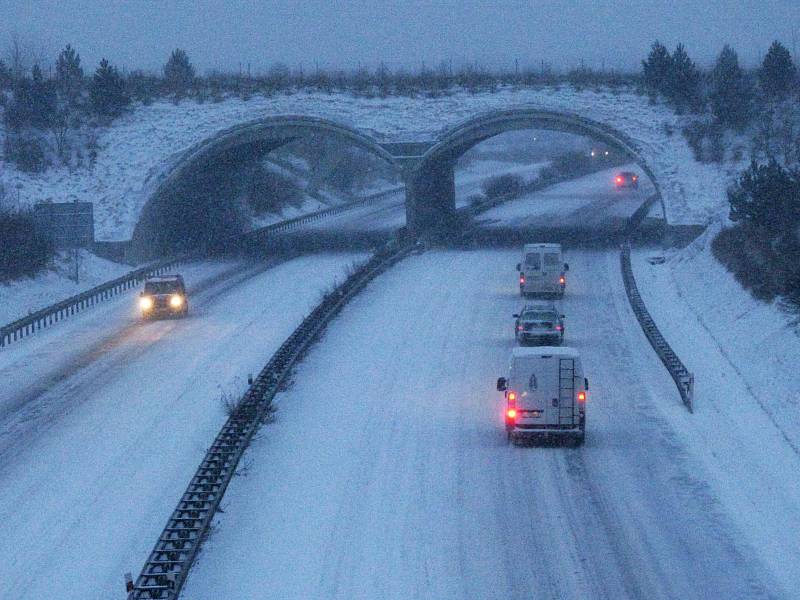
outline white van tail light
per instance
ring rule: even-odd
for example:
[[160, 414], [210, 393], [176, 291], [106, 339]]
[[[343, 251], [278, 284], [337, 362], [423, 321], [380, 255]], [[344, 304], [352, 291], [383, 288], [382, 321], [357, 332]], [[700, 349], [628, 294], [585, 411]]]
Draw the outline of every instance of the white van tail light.
[[511, 408], [507, 410], [506, 415], [508, 419], [515, 419], [517, 415], [517, 413], [516, 409], [512, 408]]
[[583, 391], [579, 391], [577, 397], [578, 401], [583, 402], [587, 401], [586, 400], [586, 393]]

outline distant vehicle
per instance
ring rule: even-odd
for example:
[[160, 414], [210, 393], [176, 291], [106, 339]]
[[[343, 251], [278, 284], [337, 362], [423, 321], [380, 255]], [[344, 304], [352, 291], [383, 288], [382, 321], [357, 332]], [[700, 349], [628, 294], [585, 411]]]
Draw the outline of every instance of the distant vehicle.
[[549, 347], [527, 348], [517, 347], [512, 350], [508, 377], [498, 378], [496, 390], [505, 392], [505, 426], [508, 440], [516, 444], [524, 440], [534, 441], [539, 438], [552, 438], [571, 442], [576, 446], [582, 444], [585, 438], [586, 406], [589, 384], [584, 375], [578, 351], [568, 347]]
[[616, 174], [615, 179], [615, 184], [617, 188], [638, 188], [639, 180], [639, 175], [633, 172], [623, 171]]
[[139, 305], [144, 319], [164, 317], [185, 317], [188, 313], [188, 302], [184, 280], [180, 274], [146, 278], [144, 289], [140, 296]]
[[568, 263], [563, 263], [561, 245], [556, 243], [539, 243], [535, 244], [525, 244], [523, 254], [523, 262], [516, 265], [519, 275], [520, 294], [524, 296], [533, 295], [554, 295], [560, 297], [564, 294], [566, 283], [566, 273], [569, 269]]
[[539, 302], [524, 305], [520, 313], [512, 315], [516, 318], [515, 327], [515, 335], [517, 342], [523, 345], [540, 344], [561, 345], [565, 334], [564, 317], [553, 302]]

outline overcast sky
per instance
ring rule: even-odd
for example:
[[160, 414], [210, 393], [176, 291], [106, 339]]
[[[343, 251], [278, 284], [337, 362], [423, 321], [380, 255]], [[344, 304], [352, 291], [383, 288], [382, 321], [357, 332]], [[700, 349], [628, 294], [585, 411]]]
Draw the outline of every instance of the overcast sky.
[[698, 64], [708, 65], [726, 42], [732, 44], [745, 64], [754, 65], [777, 37], [792, 51], [800, 44], [800, 0], [573, 0], [569, 1], [377, 0], [260, 0], [177, 1], [113, 0], [0, 0], [0, 49], [4, 55], [12, 35], [52, 57], [68, 42], [77, 48], [88, 71], [104, 56], [119, 67], [158, 70], [174, 47], [184, 48], [201, 74], [210, 69], [235, 70], [250, 63], [253, 72], [262, 72], [270, 65], [280, 61], [292, 67], [372, 68], [383, 60], [390, 68], [418, 68], [423, 62], [430, 67], [449, 60], [456, 66], [469, 62], [495, 68], [512, 69], [517, 58], [522, 66], [539, 65], [542, 60], [560, 69], [576, 67], [583, 60], [587, 66], [635, 70], [656, 37], [671, 48], [681, 40]]

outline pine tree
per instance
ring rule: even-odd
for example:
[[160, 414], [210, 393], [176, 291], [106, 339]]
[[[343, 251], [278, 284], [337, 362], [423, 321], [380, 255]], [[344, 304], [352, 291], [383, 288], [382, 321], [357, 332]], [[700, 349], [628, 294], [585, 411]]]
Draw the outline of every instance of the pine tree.
[[37, 63], [32, 70], [30, 102], [31, 100], [31, 114], [30, 125], [43, 129], [49, 127], [55, 117], [57, 106], [55, 90], [49, 81], [45, 80], [42, 71]]
[[764, 228], [772, 235], [786, 237], [794, 237], [794, 232], [800, 220], [800, 180], [796, 174], [781, 167], [773, 157], [766, 165], [758, 165], [754, 160], [749, 168], [741, 174], [734, 187], [727, 192], [730, 206], [730, 217], [732, 221], [749, 223]]
[[701, 79], [699, 71], [688, 55], [683, 44], [679, 43], [672, 55], [670, 74], [667, 89], [667, 95], [673, 103], [678, 111], [693, 110], [699, 110], [702, 105], [700, 86]]
[[125, 83], [115, 67], [111, 66], [104, 57], [100, 63], [93, 77], [90, 89], [90, 96], [93, 108], [99, 115], [115, 117], [119, 115], [130, 102], [130, 98], [127, 94]]
[[794, 86], [796, 78], [796, 68], [789, 52], [779, 41], [774, 41], [770, 47], [763, 61], [759, 74], [759, 83], [764, 94], [771, 99], [783, 99], [790, 93]]
[[740, 128], [746, 125], [751, 115], [752, 95], [752, 90], [742, 70], [739, 65], [737, 53], [726, 44], [718, 57], [710, 76], [711, 90], [709, 97], [712, 113], [720, 124]]
[[667, 48], [657, 40], [653, 44], [646, 60], [642, 61], [644, 85], [651, 94], [666, 93], [672, 66], [672, 59]]
[[56, 78], [59, 90], [68, 106], [72, 107], [76, 106], [82, 89], [84, 73], [80, 65], [80, 57], [72, 47], [68, 44], [61, 52], [57, 58], [56, 67]]
[[11, 70], [5, 63], [1, 58], [0, 60], [0, 90], [8, 88], [12, 82], [13, 79]]
[[185, 51], [175, 48], [163, 69], [165, 82], [168, 92], [173, 93], [178, 97], [183, 97], [194, 82], [195, 75], [195, 71], [189, 60], [188, 56]]

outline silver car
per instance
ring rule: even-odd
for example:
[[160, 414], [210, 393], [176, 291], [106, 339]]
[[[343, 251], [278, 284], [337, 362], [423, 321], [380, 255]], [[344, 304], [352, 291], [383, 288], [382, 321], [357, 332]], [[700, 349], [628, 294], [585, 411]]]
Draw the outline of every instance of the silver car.
[[513, 315], [516, 320], [515, 325], [515, 335], [517, 342], [521, 345], [561, 345], [565, 333], [564, 320], [565, 316], [561, 314], [554, 303], [541, 302], [524, 305], [520, 313]]

